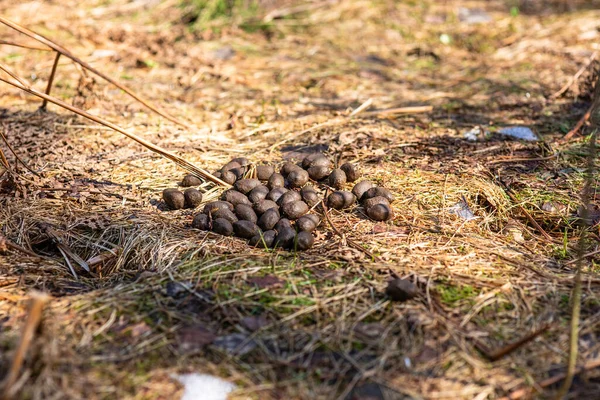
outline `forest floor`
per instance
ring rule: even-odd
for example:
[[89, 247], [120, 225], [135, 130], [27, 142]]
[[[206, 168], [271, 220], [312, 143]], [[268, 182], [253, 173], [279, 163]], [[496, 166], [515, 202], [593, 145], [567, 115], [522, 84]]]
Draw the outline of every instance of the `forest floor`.
[[[39, 257], [10, 248], [0, 254], [0, 378], [7, 374], [20, 339], [33, 289], [51, 294], [17, 380], [11, 388], [19, 399], [174, 399], [183, 390], [172, 375], [194, 371], [220, 376], [238, 385], [231, 398], [282, 399], [484, 399], [548, 397], [560, 386], [567, 362], [571, 295], [579, 235], [578, 214], [586, 160], [586, 135], [559, 142], [590, 106], [590, 67], [563, 93], [556, 95], [598, 50], [600, 14], [590, 1], [564, 8], [557, 4], [512, 8], [506, 1], [323, 1], [301, 11], [291, 7], [298, 2], [265, 2], [262, 7], [224, 19], [217, 13], [209, 19], [199, 18], [180, 1], [70, 0], [62, 1], [0, 2], [0, 15], [53, 39], [97, 68], [190, 125], [183, 128], [155, 114], [114, 87], [61, 57], [52, 94], [129, 130], [212, 172], [234, 157], [247, 156], [251, 161], [277, 163], [311, 149], [323, 149], [332, 159], [358, 163], [363, 175], [395, 193], [393, 221], [373, 223], [358, 209], [328, 215], [341, 237], [326, 223], [319, 228], [315, 247], [305, 252], [263, 251], [241, 241], [191, 229], [192, 210], [165, 212], [160, 207], [161, 191], [178, 183], [186, 172], [126, 137], [52, 105], [43, 113], [38, 99], [0, 82], [0, 128], [16, 153], [38, 176], [22, 168], [20, 174], [3, 173], [0, 197], [0, 234]], [[596, 255], [590, 254], [584, 262], [579, 366], [592, 365], [600, 358], [600, 290]], [[0, 44], [0, 61], [43, 91], [55, 57], [49, 53]], [[600, 389], [600, 372], [590, 369], [576, 377], [568, 398], [594, 398]], [[385, 294], [386, 283], [395, 276], [410, 279], [421, 293], [408, 302], [392, 302]], [[507, 126], [529, 126], [541, 141], [512, 141], [496, 131]], [[391, 108], [432, 105], [432, 112], [401, 115], [372, 112]], [[3, 26], [2, 39], [31, 44], [35, 42]], [[79, 270], [70, 252], [94, 264], [94, 276]], [[494, 354], [534, 332], [542, 333], [507, 354]], [[468, 141], [464, 133], [480, 126], [491, 134]], [[585, 252], [599, 248], [597, 227]], [[350, 113], [371, 98], [372, 106], [353, 117]], [[70, 259], [79, 275], [75, 280], [64, 259]], [[0, 143], [13, 167], [16, 163], [7, 147]], [[62, 243], [50, 240], [48, 225]]]

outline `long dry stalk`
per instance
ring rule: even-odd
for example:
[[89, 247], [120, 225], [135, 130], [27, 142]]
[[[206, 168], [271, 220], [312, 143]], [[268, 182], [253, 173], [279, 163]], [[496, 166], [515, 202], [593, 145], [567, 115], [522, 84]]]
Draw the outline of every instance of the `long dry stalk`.
[[[57, 52], [56, 53], [55, 59], [54, 61], [49, 79], [48, 80], [47, 87], [45, 93], [50, 96], [52, 86], [57, 68], [61, 53]], [[41, 107], [39, 107], [43, 110], [45, 110], [47, 106], [47, 101], [48, 100], [44, 99]]]
[[31, 302], [29, 308], [29, 313], [21, 334], [20, 342], [12, 362], [11, 367], [3, 384], [3, 393], [2, 398], [9, 399], [15, 396], [11, 388], [17, 379], [20, 370], [38, 325], [41, 319], [44, 306], [50, 298], [45, 294], [37, 292], [33, 292], [31, 298]]
[[[590, 202], [594, 181], [596, 150], [596, 135], [597, 131], [595, 128], [590, 136], [587, 163], [584, 186], [581, 195], [581, 211], [582, 230], [579, 238], [577, 254], [576, 271], [574, 279], [574, 286], [571, 299], [572, 303], [572, 308], [570, 330], [568, 363], [565, 381], [556, 395], [556, 399], [561, 399], [565, 397], [571, 387], [576, 371], [578, 352], [579, 323], [581, 308], [581, 295], [582, 291], [581, 272], [583, 264], [585, 252], [586, 242], [591, 224], [590, 211]], [[597, 125], [598, 119], [600, 119], [600, 78], [596, 83], [593, 102], [590, 110], [591, 120], [593, 125]]]
[[18, 83], [8, 80], [4, 78], [0, 78], [1, 81], [18, 88], [26, 92], [50, 102], [95, 122], [110, 128], [128, 137], [141, 144], [150, 150], [161, 155], [166, 158], [174, 162], [182, 168], [191, 173], [217, 184], [226, 187], [232, 186], [214, 176], [207, 171], [194, 165], [182, 158], [132, 133], [128, 132], [114, 124], [55, 98], [39, 91], [31, 87], [15, 74], [6, 68], [4, 65], [0, 64], [0, 69], [18, 81]]
[[34, 46], [26, 44], [19, 43], [0, 39], [0, 45], [7, 45], [28, 49], [42, 51], [52, 51], [52, 49], [48, 48]]
[[99, 71], [89, 64], [72, 54], [70, 51], [47, 38], [1, 16], [0, 17], [0, 22], [17, 31], [32, 38], [37, 41], [49, 47], [55, 51], [68, 58], [114, 85], [135, 99], [154, 112], [175, 123], [181, 126], [188, 128], [190, 124], [181, 121], [155, 106], [118, 82]]

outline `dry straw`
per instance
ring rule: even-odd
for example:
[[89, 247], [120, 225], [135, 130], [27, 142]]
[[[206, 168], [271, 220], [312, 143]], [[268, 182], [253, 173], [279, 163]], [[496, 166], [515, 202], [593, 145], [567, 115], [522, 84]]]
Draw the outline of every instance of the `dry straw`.
[[[71, 59], [80, 65], [110, 82], [156, 113], [179, 125], [186, 126], [187, 125], [155, 107], [133, 92], [78, 58], [61, 46], [19, 25], [0, 16], [0, 22], [19, 32], [28, 36], [49, 47], [57, 53], [52, 69], [51, 75], [47, 86], [46, 93], [39, 92], [28, 84], [26, 80], [20, 77], [5, 66], [0, 64], [0, 69], [13, 78], [16, 82], [0, 77], [1, 81], [18, 88], [28, 93], [43, 99], [42, 109], [46, 107], [47, 101], [116, 131], [130, 138], [156, 153], [174, 162], [182, 168], [191, 173], [221, 186], [229, 187], [230, 185], [201, 168], [196, 166], [184, 159], [132, 133], [127, 131], [112, 123], [76, 107], [70, 105], [54, 97], [49, 94], [60, 56], [63, 55]], [[2, 163], [4, 164], [4, 157], [2, 156]]]

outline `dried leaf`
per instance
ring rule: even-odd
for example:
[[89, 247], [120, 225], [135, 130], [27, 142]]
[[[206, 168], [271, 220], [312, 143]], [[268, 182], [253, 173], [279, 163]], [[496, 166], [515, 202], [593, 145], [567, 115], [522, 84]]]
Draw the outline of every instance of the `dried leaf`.
[[253, 332], [258, 330], [265, 326], [269, 325], [268, 324], [267, 318], [263, 315], [260, 315], [256, 316], [248, 316], [243, 318], [240, 322], [242, 326]]
[[233, 354], [240, 356], [244, 355], [252, 351], [256, 347], [256, 343], [246, 335], [241, 333], [236, 333], [227, 335], [216, 338], [213, 343], [214, 346], [228, 353]]
[[285, 281], [275, 276], [271, 275], [266, 275], [262, 277], [253, 277], [248, 279], [247, 282], [260, 288], [277, 287], [282, 287], [285, 283]]
[[152, 330], [146, 323], [142, 321], [142, 322], [136, 324], [130, 327], [125, 331], [128, 331], [131, 335], [131, 337], [136, 338], [142, 336], [151, 332]]
[[179, 346], [182, 351], [187, 352], [197, 351], [212, 343], [215, 339], [215, 334], [203, 326], [197, 325], [183, 328], [179, 331]]

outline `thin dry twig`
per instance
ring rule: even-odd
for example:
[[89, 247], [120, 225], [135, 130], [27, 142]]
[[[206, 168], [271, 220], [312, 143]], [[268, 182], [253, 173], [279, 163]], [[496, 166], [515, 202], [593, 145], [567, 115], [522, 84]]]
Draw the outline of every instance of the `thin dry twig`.
[[[217, 184], [226, 187], [230, 187], [230, 185], [201, 168], [197, 167], [184, 159], [132, 133], [128, 132], [116, 125], [91, 114], [76, 107], [70, 105], [58, 99], [40, 92], [24, 83], [20, 84], [15, 83], [3, 78], [0, 78], [1, 81], [18, 88], [26, 92], [41, 98], [95, 122], [108, 127], [130, 138], [154, 152], [159, 154], [168, 159], [174, 162], [182, 168], [198, 176]], [[0, 70], [4, 71], [11, 76], [15, 75], [0, 63]], [[22, 78], [15, 80], [22, 81]]]
[[4, 125], [0, 131], [0, 136], [6, 145], [12, 153], [17, 161], [16, 165], [17, 167], [19, 162], [28, 170], [33, 174], [39, 177], [40, 175], [35, 171], [28, 166], [17, 154], [10, 144], [3, 131], [5, 130]]
[[7, 248], [15, 250], [30, 256], [33, 257], [40, 258], [44, 258], [14, 243], [1, 234], [0, 235], [0, 249], [5, 248]]
[[52, 51], [52, 49], [48, 48], [34, 46], [26, 44], [19, 43], [0, 39], [0, 45], [7, 45], [24, 48], [33, 50], [44, 51]]
[[190, 124], [181, 121], [155, 106], [151, 104], [151, 103], [129, 89], [74, 55], [67, 49], [55, 43], [49, 39], [26, 28], [1, 16], [0, 17], [0, 22], [17, 31], [49, 47], [53, 50], [61, 54], [114, 85], [145, 106], [154, 112], [175, 123], [183, 127], [189, 128]]
[[336, 0], [330, 0], [314, 3], [310, 3], [302, 4], [290, 7], [276, 9], [270, 12], [263, 17], [263, 22], [270, 22], [276, 19], [284, 18], [284, 17], [314, 10], [336, 2]]
[[[596, 147], [595, 143], [596, 137], [596, 132], [594, 129], [589, 142], [589, 148], [587, 168], [584, 187], [581, 194], [582, 212], [582, 216], [581, 220], [583, 227], [578, 243], [578, 252], [572, 297], [572, 306], [570, 330], [569, 350], [567, 370], [567, 374], [563, 384], [556, 395], [556, 399], [562, 399], [568, 392], [572, 384], [576, 370], [576, 366], [578, 354], [579, 324], [581, 309], [582, 281], [581, 276], [587, 238], [587, 234], [592, 224], [590, 217], [590, 200], [595, 179], [594, 177], [595, 169]], [[600, 103], [600, 80], [596, 83], [595, 98], [593, 102], [593, 112], [597, 114]]]
[[[56, 52], [55, 60], [54, 61], [49, 79], [48, 80], [47, 87], [45, 93], [50, 96], [52, 86], [57, 68], [58, 64], [61, 54], [60, 52]], [[48, 100], [44, 99], [40, 109], [45, 110], [47, 106], [47, 104]]]
[[35, 332], [41, 320], [43, 308], [50, 298], [48, 295], [40, 292], [32, 292], [31, 297], [28, 316], [24, 326], [20, 337], [20, 341], [15, 354], [8, 374], [3, 384], [3, 398], [8, 399], [12, 398], [15, 394], [13, 391], [13, 386], [21, 369], [25, 356], [29, 348]]
[[512, 189], [503, 182], [499, 180], [498, 181], [505, 190], [505, 192], [513, 202], [515, 202], [520, 211], [522, 212], [539, 233], [541, 233], [548, 242], [553, 243], [555, 242], [553, 238], [546, 232], [524, 207], [518, 204], [518, 200], [512, 192]]
[[362, 113], [362, 116], [373, 116], [388, 117], [392, 115], [399, 114], [409, 114], [424, 113], [431, 112], [434, 108], [431, 106], [413, 106], [411, 107], [404, 107], [387, 109], [383, 110], [379, 110], [368, 112]]
[[[337, 235], [349, 245], [357, 250], [361, 251], [368, 256], [373, 260], [377, 259], [373, 254], [349, 238], [348, 238], [341, 232], [337, 228], [333, 223], [329, 217], [328, 212], [329, 211], [326, 205], [324, 200], [322, 200], [323, 213], [327, 221], [336, 235]], [[324, 198], [328, 197], [326, 191]]]
[[579, 78], [592, 64], [595, 59], [597, 55], [597, 51], [594, 51], [588, 60], [586, 64], [579, 69], [569, 80], [562, 88], [550, 96], [550, 99], [555, 99], [559, 97], [567, 91]]
[[13, 171], [12, 170], [8, 161], [5, 154], [1, 148], [0, 149], [0, 162], [4, 167], [6, 170], [11, 171]]
[[485, 357], [491, 361], [496, 361], [513, 352], [534, 339], [549, 329], [551, 325], [547, 324], [540, 328], [530, 333], [516, 341], [496, 350], [491, 350], [486, 346], [478, 341], [475, 341], [475, 346], [479, 351], [483, 353]]
[[[534, 387], [530, 387], [519, 389], [513, 392], [509, 395], [502, 398], [499, 400], [515, 400], [523, 398], [529, 398], [536, 390], [535, 387], [540, 388], [544, 388], [552, 385], [559, 382], [567, 377], [567, 373], [562, 373], [538, 383], [536, 383]], [[580, 368], [575, 371], [575, 375], [580, 373], [594, 369], [600, 367], [600, 359], [594, 359], [587, 362]]]
[[564, 137], [559, 140], [560, 143], [565, 143], [576, 135], [577, 135], [579, 131], [582, 127], [589, 119], [591, 115], [591, 113], [593, 109], [593, 104], [580, 119], [572, 130], [567, 133]]
[[349, 116], [355, 116], [360, 113], [367, 109], [371, 106], [373, 102], [372, 98], [370, 98], [367, 100], [354, 110], [351, 112]]
[[491, 160], [487, 162], [488, 165], [492, 165], [501, 163], [526, 162], [537, 162], [550, 160], [558, 157], [561, 153], [557, 152], [549, 156], [534, 158], [509, 158], [505, 159]]

